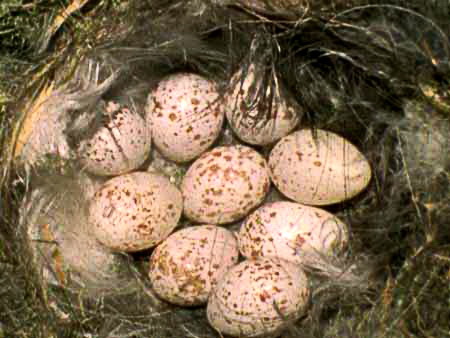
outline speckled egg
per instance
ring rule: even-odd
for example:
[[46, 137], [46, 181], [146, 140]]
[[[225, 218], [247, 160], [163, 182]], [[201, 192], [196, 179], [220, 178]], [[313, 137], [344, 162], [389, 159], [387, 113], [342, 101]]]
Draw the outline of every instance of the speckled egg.
[[220, 333], [236, 337], [276, 337], [287, 327], [303, 315], [307, 308], [310, 294], [308, 280], [300, 266], [278, 258], [263, 258], [256, 260], [247, 260], [235, 266], [228, 271], [211, 293], [207, 308], [207, 316], [210, 324]]
[[232, 232], [224, 228], [212, 225], [203, 225], [185, 228], [171, 235], [156, 248], [151, 257], [150, 262], [149, 276], [154, 290], [160, 297], [169, 302], [183, 306], [189, 306], [205, 304], [211, 290], [217, 283], [226, 271], [237, 263], [239, 254], [237, 241]]
[[110, 102], [101, 118], [101, 125], [88, 137], [79, 143], [78, 152], [80, 161], [84, 168], [91, 173], [102, 176], [119, 175], [130, 171], [140, 167], [147, 158], [149, 154], [151, 146], [151, 133], [143, 118], [139, 114], [117, 104]]
[[89, 208], [89, 219], [93, 226], [93, 233], [99, 241], [113, 250], [131, 252], [153, 247], [169, 236], [179, 221], [182, 211], [182, 196], [180, 191], [164, 176], [155, 173], [135, 172], [110, 179], [95, 193]]
[[223, 224], [235, 221], [247, 215], [250, 211], [261, 203], [268, 192], [270, 187], [270, 180], [266, 162], [262, 156], [254, 150], [244, 145], [218, 147], [202, 156], [194, 162], [188, 170], [182, 182], [181, 188], [184, 199], [184, 212], [189, 219], [201, 223]]
[[149, 95], [147, 107], [147, 119], [152, 129], [154, 144], [166, 158], [176, 162], [187, 162], [197, 157], [202, 153], [215, 141], [219, 134], [224, 120], [224, 113], [219, 101], [219, 94], [214, 82], [196, 74], [184, 73], [178, 73], [167, 77], [160, 82], [154, 91]]
[[255, 258], [263, 256], [274, 256], [285, 259], [297, 264], [302, 263], [313, 264], [322, 257], [337, 254], [345, 247], [348, 241], [348, 233], [346, 225], [335, 216], [323, 209], [286, 201], [280, 201], [264, 205], [251, 214], [242, 225], [238, 236], [240, 252], [247, 258]]
[[227, 119], [231, 127], [239, 138], [248, 143], [258, 145], [264, 145], [273, 143], [293, 130], [298, 123], [301, 110], [299, 106], [288, 94], [276, 77], [273, 78], [273, 87], [269, 86], [265, 95], [265, 100], [261, 99], [262, 95], [261, 92], [264, 78], [257, 65], [251, 64], [245, 72], [241, 69], [231, 78], [230, 87], [224, 97], [224, 107]]
[[277, 188], [287, 197], [299, 203], [314, 205], [326, 205], [341, 202], [357, 195], [368, 185], [371, 177], [371, 168], [366, 158], [354, 145], [339, 135], [323, 130], [317, 130], [314, 137], [312, 131], [304, 129], [293, 133], [280, 140], [272, 150], [269, 159], [269, 164], [272, 180]]

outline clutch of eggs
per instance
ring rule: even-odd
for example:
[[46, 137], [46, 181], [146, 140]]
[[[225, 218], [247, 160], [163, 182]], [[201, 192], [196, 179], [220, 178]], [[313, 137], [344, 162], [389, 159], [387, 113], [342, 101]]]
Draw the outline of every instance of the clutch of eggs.
[[217, 286], [211, 293], [207, 307], [207, 316], [210, 324], [220, 333], [236, 337], [276, 337], [289, 325], [300, 318], [304, 314], [309, 302], [310, 291], [308, 279], [300, 266], [279, 258], [270, 258], [264, 257], [259, 259], [244, 261], [230, 269], [219, 282]]
[[245, 142], [257, 145], [264, 145], [273, 143], [293, 130], [299, 122], [300, 108], [298, 104], [290, 97], [276, 77], [273, 76], [274, 86], [268, 88], [264, 96], [268, 102], [261, 102], [261, 95], [260, 91], [263, 90], [263, 74], [259, 72], [257, 65], [251, 64], [247, 70], [241, 69], [231, 78], [229, 90], [224, 94], [224, 107], [227, 119], [231, 127], [238, 137]]
[[207, 149], [217, 138], [221, 130], [224, 118], [224, 113], [219, 102], [219, 94], [214, 82], [195, 74], [187, 73], [178, 73], [169, 76], [158, 83], [156, 89], [152, 91], [148, 98], [147, 109], [147, 118], [152, 130], [154, 144], [167, 159], [177, 162], [187, 162], [197, 157]]
[[345, 247], [348, 241], [348, 233], [346, 225], [335, 216], [325, 210], [288, 201], [281, 201], [263, 205], [251, 214], [242, 225], [238, 236], [240, 252], [247, 258], [256, 258], [264, 256], [276, 256], [297, 264], [306, 264], [313, 265], [320, 261], [321, 257], [337, 254]]
[[282, 138], [271, 151], [269, 159], [270, 174], [275, 186], [287, 197], [299, 203], [313, 205], [327, 205], [345, 201], [359, 194], [369, 183], [371, 176], [371, 169], [369, 163], [362, 153], [352, 144], [341, 136], [325, 130], [315, 130], [315, 136], [311, 130], [303, 129]]
[[89, 207], [89, 220], [93, 227], [93, 232], [98, 241], [113, 250], [130, 252], [142, 250], [155, 246], [169, 236], [178, 223], [181, 216], [183, 203], [181, 192], [164, 176], [159, 174], [143, 172], [135, 172], [110, 179], [94, 194]]
[[138, 113], [109, 101], [105, 111], [101, 112], [101, 125], [94, 131], [93, 135], [80, 142], [77, 150], [80, 160], [81, 165], [89, 172], [97, 175], [106, 176], [113, 176], [122, 174], [138, 168], [147, 158], [149, 154], [151, 146], [151, 131], [143, 118]]
[[[162, 80], [148, 98], [146, 120], [123, 109], [116, 109], [107, 124], [80, 148], [84, 164], [91, 172], [102, 175], [115, 175], [138, 168], [148, 156], [151, 141], [166, 159], [179, 163], [194, 160], [182, 180], [180, 190], [165, 177], [155, 173], [135, 172], [109, 179], [93, 196], [89, 209], [89, 222], [98, 241], [114, 251], [133, 252], [157, 246], [151, 255], [148, 274], [154, 290], [161, 298], [171, 303], [184, 306], [195, 306], [207, 303], [208, 320], [215, 329], [224, 334], [239, 337], [275, 337], [306, 312], [310, 294], [308, 280], [300, 264], [313, 264], [319, 255], [329, 255], [340, 252], [348, 243], [348, 231], [346, 225], [328, 212], [308, 205], [323, 205], [341, 202], [360, 193], [370, 181], [371, 171], [369, 163], [354, 145], [338, 135], [323, 130], [291, 132], [299, 122], [299, 109], [274, 77], [273, 93], [266, 93], [274, 98], [270, 114], [258, 110], [258, 92], [263, 85], [261, 76], [256, 73], [256, 65], [251, 65], [246, 74], [242, 69], [233, 76], [230, 89], [221, 102], [215, 83], [196, 74], [180, 73], [171, 75]], [[270, 152], [269, 163], [255, 149], [241, 145], [220, 146], [208, 151], [221, 132], [225, 112], [232, 128], [239, 138], [250, 144], [265, 145], [281, 139]], [[251, 214], [263, 201], [270, 189], [270, 177], [281, 193], [298, 203], [284, 201], [264, 205]], [[237, 238], [229, 231], [216, 225], [234, 222], [248, 215]], [[170, 235], [177, 225], [182, 213], [191, 221], [205, 225], [189, 227]], [[237, 265], [239, 250], [247, 260]]]
[[227, 270], [237, 263], [239, 254], [237, 241], [232, 232], [224, 228], [212, 225], [203, 225], [185, 228], [172, 234], [157, 247], [152, 254], [150, 261], [149, 275], [154, 291], [163, 299], [174, 304], [185, 306], [200, 305], [205, 304], [211, 290]]

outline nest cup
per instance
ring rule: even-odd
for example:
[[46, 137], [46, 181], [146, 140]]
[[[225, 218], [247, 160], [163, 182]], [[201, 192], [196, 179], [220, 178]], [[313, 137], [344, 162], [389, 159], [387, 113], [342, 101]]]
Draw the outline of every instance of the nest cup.
[[[56, 318], [55, 325], [44, 325], [54, 336], [87, 337], [221, 337], [208, 323], [204, 307], [184, 308], [170, 305], [154, 296], [146, 271], [151, 249], [134, 254], [114, 253], [93, 238], [87, 214], [90, 199], [106, 178], [87, 173], [77, 160], [77, 145], [98, 129], [99, 108], [112, 100], [145, 118], [148, 95], [166, 75], [190, 71], [216, 81], [225, 96], [235, 73], [261, 65], [258, 92], [251, 94], [259, 109], [269, 114], [258, 118], [265, 121], [275, 111], [273, 94], [280, 83], [298, 108], [297, 128], [328, 129], [352, 141], [370, 162], [373, 178], [368, 188], [351, 200], [325, 207], [349, 225], [349, 247], [341, 255], [321, 257], [320, 263], [303, 266], [311, 280], [311, 303], [308, 313], [297, 322], [290, 324], [280, 337], [394, 337], [405, 330], [418, 336], [435, 328], [416, 324], [426, 315], [421, 311], [410, 314], [408, 304], [429, 283], [445, 284], [448, 231], [439, 232], [450, 216], [448, 138], [450, 128], [448, 29], [438, 15], [441, 8], [425, 5], [402, 7], [394, 1], [389, 5], [342, 3], [339, 1], [295, 2], [270, 1], [157, 1], [149, 5], [132, 1], [119, 11], [127, 25], [108, 25], [106, 40], [81, 57], [72, 57], [76, 65], [71, 73], [65, 64], [55, 69], [55, 73], [27, 104], [22, 116], [17, 115], [3, 152], [10, 157], [1, 165], [10, 176], [5, 178], [4, 196], [13, 199], [18, 212], [8, 216], [6, 237], [33, 282], [28, 285], [44, 295], [42, 301], [47, 321]], [[162, 172], [178, 187], [190, 163], [179, 164], [167, 159], [153, 146], [145, 162], [133, 170]], [[213, 146], [243, 143], [227, 123]], [[427, 273], [422, 283], [413, 280], [423, 267], [438, 259], [440, 269]], [[274, 144], [250, 145], [267, 158]], [[273, 187], [264, 202], [286, 199]], [[412, 322], [395, 321], [399, 313]], [[185, 219], [180, 222], [179, 228], [192, 223]], [[228, 227], [237, 229], [242, 219]], [[422, 307], [428, 304], [419, 297], [418, 302]], [[433, 317], [439, 328], [443, 320]], [[396, 289], [390, 283], [404, 283]], [[393, 290], [396, 302], [387, 293]]]

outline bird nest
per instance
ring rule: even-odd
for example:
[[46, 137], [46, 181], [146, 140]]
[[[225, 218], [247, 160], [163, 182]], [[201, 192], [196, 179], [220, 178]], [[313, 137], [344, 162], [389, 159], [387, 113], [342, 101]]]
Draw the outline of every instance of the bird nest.
[[[184, 308], [166, 303], [154, 295], [147, 275], [149, 251], [130, 254], [111, 253], [96, 242], [87, 226], [87, 204], [104, 179], [85, 174], [71, 151], [98, 118], [98, 107], [112, 101], [129, 107], [143, 113], [149, 91], [165, 76], [176, 72], [194, 72], [217, 82], [223, 96], [238, 68], [248, 71], [260, 64], [260, 86], [253, 96], [258, 108], [273, 106], [280, 87], [294, 99], [301, 127], [328, 129], [346, 138], [359, 148], [371, 165], [373, 177], [367, 190], [352, 200], [326, 208], [350, 225], [349, 250], [322, 265], [305, 267], [311, 280], [311, 304], [306, 315], [287, 329], [281, 337], [441, 337], [448, 334], [450, 259], [450, 199], [448, 141], [450, 133], [450, 111], [449, 4], [429, 1], [326, 1], [226, 0], [86, 1], [7, 4], [0, 20], [1, 27], [16, 27], [5, 33], [5, 55], [1, 62], [0, 127], [2, 153], [1, 180], [0, 281], [0, 337], [221, 337], [208, 323], [204, 307]], [[187, 168], [165, 158], [155, 148], [141, 169], [165, 173], [174, 184], [179, 184]], [[216, 144], [239, 143], [229, 126], [224, 127]], [[273, 191], [267, 199], [280, 200], [279, 192]], [[263, 154], [270, 152], [270, 145], [257, 148]], [[250, 117], [264, 122], [264, 114]], [[266, 128], [257, 122], [254, 128]]]

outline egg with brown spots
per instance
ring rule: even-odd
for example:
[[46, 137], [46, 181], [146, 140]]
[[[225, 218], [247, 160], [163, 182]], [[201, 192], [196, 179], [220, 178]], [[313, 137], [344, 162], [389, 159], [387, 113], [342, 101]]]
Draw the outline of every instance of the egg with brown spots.
[[339, 254], [348, 242], [348, 233], [347, 226], [337, 217], [322, 209], [286, 201], [279, 201], [272, 203], [266, 204], [259, 208], [248, 217], [242, 225], [238, 237], [240, 253], [247, 258], [269, 257], [274, 256], [285, 259], [294, 263], [313, 265], [317, 262], [321, 262], [321, 257]]
[[300, 107], [289, 95], [283, 86], [276, 77], [272, 77], [273, 82], [268, 86], [265, 95], [261, 94], [264, 84], [264, 80], [261, 66], [252, 63], [245, 72], [241, 69], [231, 78], [229, 90], [225, 93], [224, 100], [224, 107], [227, 119], [231, 127], [238, 137], [245, 142], [257, 145], [266, 145], [275, 142], [292, 131], [299, 122], [302, 111]]
[[237, 337], [278, 337], [284, 329], [300, 318], [306, 311], [309, 301], [310, 293], [308, 280], [300, 266], [278, 258], [262, 258], [255, 260], [247, 260], [235, 266], [228, 271], [211, 293], [207, 307], [207, 316], [210, 324], [222, 334]]
[[153, 247], [168, 237], [176, 226], [181, 216], [183, 203], [181, 192], [166, 177], [159, 174], [142, 172], [135, 172], [110, 179], [96, 192], [90, 204], [89, 211], [89, 219], [93, 227], [94, 234], [98, 241], [115, 251], [133, 252]]
[[148, 97], [147, 110], [147, 120], [152, 129], [154, 144], [167, 159], [177, 162], [187, 162], [197, 157], [211, 146], [220, 133], [224, 118], [224, 113], [219, 101], [219, 93], [214, 82], [199, 75], [188, 73], [177, 73], [169, 76], [161, 81]]
[[293, 200], [302, 204], [319, 205], [329, 205], [347, 200], [357, 195], [366, 188], [371, 178], [371, 168], [366, 158], [354, 145], [339, 135], [323, 130], [316, 130], [314, 136], [311, 130], [304, 129], [293, 133], [281, 139], [272, 150], [269, 159], [269, 165], [272, 180], [281, 193]]
[[114, 103], [110, 101], [105, 112], [102, 113], [101, 120], [101, 125], [90, 135], [81, 142], [77, 149], [82, 166], [89, 172], [97, 175], [106, 176], [119, 175], [130, 171], [136, 169], [141, 166], [148, 157], [151, 147], [151, 132], [146, 124], [144, 119], [138, 113]]
[[270, 181], [268, 169], [265, 159], [256, 151], [246, 146], [237, 145], [218, 147], [211, 151], [204, 154], [191, 165], [182, 181], [181, 188], [184, 199], [184, 213], [190, 219], [199, 223], [223, 224], [235, 221], [247, 215], [250, 211], [261, 203], [268, 192], [270, 187]]
[[237, 263], [239, 254], [237, 241], [233, 234], [227, 229], [213, 225], [203, 225], [185, 228], [172, 234], [155, 249], [150, 259], [149, 275], [153, 289], [161, 298], [171, 303], [183, 306], [192, 306], [205, 304], [211, 290], [221, 278], [225, 272]]

